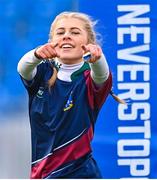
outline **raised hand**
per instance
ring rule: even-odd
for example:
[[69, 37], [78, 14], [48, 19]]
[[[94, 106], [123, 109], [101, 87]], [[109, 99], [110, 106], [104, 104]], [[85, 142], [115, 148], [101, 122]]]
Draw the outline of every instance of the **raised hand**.
[[89, 44], [87, 45], [82, 45], [82, 48], [84, 52], [84, 54], [89, 53], [90, 53], [91, 56], [88, 57], [90, 57], [88, 61], [88, 62], [93, 63], [97, 61], [99, 59], [100, 59], [102, 52], [102, 50], [100, 46], [98, 45], [93, 44]]
[[55, 46], [56, 48], [58, 44], [56, 43], [48, 43], [46, 44], [45, 44], [39, 47], [35, 50], [35, 53], [34, 53], [37, 58], [42, 59], [51, 59], [55, 57], [59, 57], [60, 56], [56, 53]]

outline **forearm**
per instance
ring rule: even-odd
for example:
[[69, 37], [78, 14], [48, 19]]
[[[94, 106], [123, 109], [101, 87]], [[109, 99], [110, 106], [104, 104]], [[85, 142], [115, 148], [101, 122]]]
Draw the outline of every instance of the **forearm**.
[[20, 60], [17, 67], [17, 70], [22, 77], [27, 80], [31, 80], [35, 77], [37, 70], [37, 65], [41, 63], [42, 60], [39, 59], [35, 57], [34, 52], [36, 50], [32, 50], [30, 51], [23, 56]]
[[91, 76], [94, 82], [99, 85], [104, 83], [107, 79], [109, 75], [109, 69], [105, 56], [102, 54], [101, 58], [97, 61], [94, 63], [89, 63], [89, 64], [91, 68]]

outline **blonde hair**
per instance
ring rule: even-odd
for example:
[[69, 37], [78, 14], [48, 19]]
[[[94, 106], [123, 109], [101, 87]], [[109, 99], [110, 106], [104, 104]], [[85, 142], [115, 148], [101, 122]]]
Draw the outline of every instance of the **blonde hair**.
[[88, 43], [90, 43], [95, 44], [97, 41], [96, 37], [98, 33], [96, 33], [95, 29], [94, 31], [95, 26], [97, 23], [97, 21], [92, 20], [92, 18], [86, 14], [78, 12], [63, 12], [56, 16], [56, 17], [51, 25], [50, 31], [49, 34], [49, 40], [47, 41], [51, 42], [53, 38], [53, 29], [55, 28], [56, 24], [58, 21], [59, 20], [63, 18], [75, 18], [81, 20], [84, 24], [85, 29], [88, 35]]

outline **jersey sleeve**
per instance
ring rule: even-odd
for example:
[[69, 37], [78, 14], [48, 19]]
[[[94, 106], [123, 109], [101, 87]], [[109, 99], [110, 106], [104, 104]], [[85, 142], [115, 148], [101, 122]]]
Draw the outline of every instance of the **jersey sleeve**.
[[37, 66], [37, 72], [34, 78], [31, 80], [30, 81], [26, 80], [21, 76], [22, 81], [30, 96], [31, 95], [36, 94], [37, 90], [38, 92], [39, 87], [43, 81], [44, 79], [45, 74], [48, 69], [48, 65], [49, 67], [48, 63], [44, 62], [40, 64]]
[[112, 86], [112, 76], [111, 71], [108, 78], [102, 85], [99, 85], [101, 86], [95, 84], [91, 77], [90, 72], [89, 70], [88, 70], [84, 72], [85, 78], [87, 89], [87, 95], [90, 107], [93, 109], [100, 109], [105, 101], [111, 90]]

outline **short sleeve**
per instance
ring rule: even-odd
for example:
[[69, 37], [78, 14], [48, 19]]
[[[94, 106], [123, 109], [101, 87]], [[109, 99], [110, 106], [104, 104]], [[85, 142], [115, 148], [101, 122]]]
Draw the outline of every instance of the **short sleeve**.
[[101, 86], [97, 86], [94, 82], [91, 77], [90, 72], [89, 70], [88, 70], [84, 72], [85, 78], [86, 79], [87, 93], [89, 104], [92, 109], [100, 109], [105, 101], [111, 90], [112, 86], [112, 76], [111, 71], [108, 78]]

